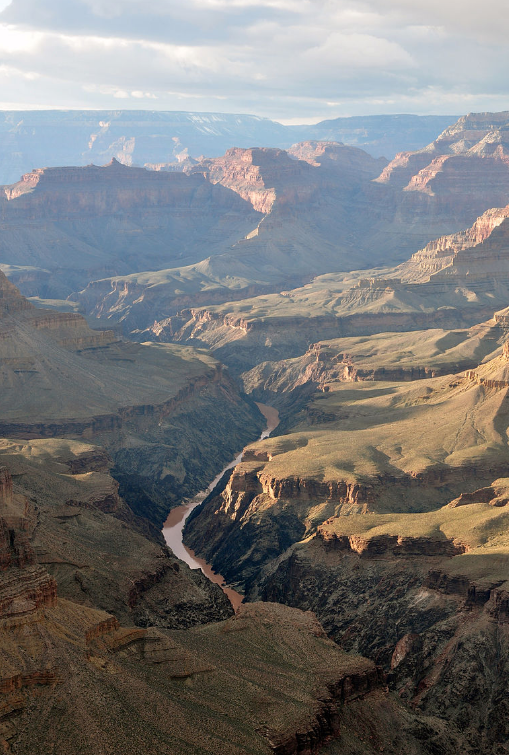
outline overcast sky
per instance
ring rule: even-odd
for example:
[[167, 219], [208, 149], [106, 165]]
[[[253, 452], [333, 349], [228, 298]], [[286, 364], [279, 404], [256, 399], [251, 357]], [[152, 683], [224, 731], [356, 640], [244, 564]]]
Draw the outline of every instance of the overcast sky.
[[4, 109], [47, 108], [148, 109], [255, 113], [289, 123], [308, 122], [345, 115], [391, 113], [460, 113], [485, 110], [509, 110], [509, 14], [504, 0], [285, 0], [11, 0], [0, 0], [0, 107]]

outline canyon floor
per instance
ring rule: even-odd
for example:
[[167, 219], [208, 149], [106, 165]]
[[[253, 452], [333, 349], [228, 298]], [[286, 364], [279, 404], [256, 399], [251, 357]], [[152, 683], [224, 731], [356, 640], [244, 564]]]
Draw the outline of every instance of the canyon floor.
[[[141, 168], [120, 165], [36, 169], [0, 191], [2, 227], [0, 303], [0, 746], [6, 753], [224, 755], [255, 753], [322, 755], [502, 755], [509, 752], [509, 434], [509, 202], [508, 113], [465, 115], [425, 148], [386, 160], [335, 142], [306, 141], [289, 148], [229, 148], [225, 155]], [[174, 555], [160, 532], [170, 511], [201, 493], [225, 467], [226, 471], [185, 522], [183, 542], [246, 598], [236, 613], [221, 588]], [[259, 439], [266, 422], [258, 403], [277, 409], [280, 421], [270, 436]]]

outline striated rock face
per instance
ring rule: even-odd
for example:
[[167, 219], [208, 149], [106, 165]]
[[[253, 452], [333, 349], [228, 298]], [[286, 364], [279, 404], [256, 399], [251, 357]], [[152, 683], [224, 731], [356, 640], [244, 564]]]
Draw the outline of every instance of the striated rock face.
[[32, 505], [22, 517], [5, 516], [0, 525], [0, 536], [6, 531], [0, 550], [2, 567], [8, 576], [14, 566], [39, 570], [35, 560], [45, 567], [58, 586], [60, 596], [113, 613], [124, 623], [144, 626], [155, 624], [172, 628], [182, 628], [223, 619], [232, 614], [232, 608], [222, 591], [199, 572], [194, 572], [177, 560], [165, 546], [159, 531], [146, 520], [136, 516], [119, 495], [117, 482], [111, 475], [112, 460], [102, 449], [77, 441], [54, 439], [25, 442], [3, 440], [0, 445], [0, 458], [16, 475], [13, 497], [22, 512], [28, 495], [35, 504], [36, 514]]
[[[30, 622], [32, 616], [42, 609], [56, 606], [56, 582], [44, 569], [36, 564], [35, 554], [30, 542], [36, 522], [33, 509], [25, 496], [13, 493], [12, 479], [8, 470], [3, 466], [0, 470], [0, 627], [11, 626], [21, 623]], [[16, 677], [0, 680], [0, 692], [7, 693], [26, 685], [45, 683], [28, 675], [26, 679]]]
[[293, 401], [293, 396], [308, 394], [316, 389], [326, 392], [337, 382], [381, 381], [411, 381], [431, 378], [470, 369], [478, 364], [480, 357], [498, 353], [501, 343], [505, 338], [505, 331], [498, 325], [490, 321], [467, 330], [448, 331], [441, 329], [432, 329], [407, 333], [383, 333], [368, 337], [332, 339], [312, 344], [302, 356], [279, 361], [263, 362], [241, 376], [245, 391], [260, 400], [266, 399], [268, 403]]
[[[403, 739], [414, 741], [403, 712], [386, 694], [383, 672], [367, 659], [346, 654], [328, 639], [314, 616], [279, 605], [259, 604], [244, 606], [230, 619], [211, 624], [205, 633], [188, 628], [185, 632], [166, 629], [159, 613], [157, 628], [123, 627], [115, 616], [96, 609], [100, 598], [77, 572], [74, 578], [83, 585], [90, 607], [56, 596], [56, 581], [40, 566], [13, 559], [0, 572], [0, 745], [6, 753], [51, 751], [57, 729], [59, 745], [72, 755], [96, 749], [99, 731], [104, 752], [133, 755], [145, 747], [169, 755], [187, 755], [206, 745], [208, 752], [229, 755], [248, 751], [260, 755], [314, 752], [328, 742], [348, 735], [357, 738], [356, 728], [349, 720], [351, 716], [370, 717], [377, 708], [388, 710], [399, 732], [397, 755], [404, 755]], [[122, 523], [121, 551], [128, 559], [121, 569], [131, 586], [132, 608], [140, 600], [135, 591], [150, 593], [158, 579], [132, 579], [133, 572], [146, 558], [146, 548], [132, 540], [136, 528]], [[65, 537], [71, 541], [74, 558], [85, 556], [79, 530], [95, 554], [94, 566], [82, 564], [81, 569], [100, 570], [92, 517], [81, 521], [77, 532], [68, 526], [75, 515], [70, 507], [68, 519], [61, 507], [52, 515], [67, 522]], [[14, 491], [7, 471], [1, 470], [0, 522], [14, 534], [26, 519], [13, 517], [23, 499]], [[38, 548], [52, 516], [27, 467], [20, 476], [38, 498]], [[80, 476], [87, 462], [102, 468], [97, 454], [85, 448], [68, 466]], [[182, 619], [192, 603], [189, 578], [182, 601], [174, 606]], [[110, 590], [117, 595], [119, 585], [114, 585], [115, 559], [120, 558], [109, 543]], [[99, 511], [101, 538], [113, 533], [112, 520]], [[54, 510], [63, 485], [56, 475], [49, 497]], [[65, 446], [54, 447], [54, 466], [63, 465]], [[52, 539], [55, 548], [66, 544], [53, 528]], [[173, 560], [171, 571], [176, 581], [183, 566]], [[33, 460], [42, 449], [35, 446], [27, 456]], [[51, 468], [47, 458], [42, 468], [43, 479]], [[204, 606], [196, 603], [197, 614], [204, 620]], [[171, 583], [165, 582], [166, 601], [171, 595]], [[67, 586], [61, 570], [58, 574], [64, 591]]]
[[[28, 624], [30, 639], [15, 627], [0, 627], [0, 648], [8, 665], [0, 682], [0, 741], [6, 752], [49, 751], [57, 727], [60, 745], [71, 755], [96, 747], [99, 731], [104, 752], [133, 755], [145, 747], [169, 755], [186, 755], [204, 748], [206, 752], [228, 755], [249, 751], [255, 755], [311, 753], [334, 741], [342, 746], [353, 740], [368, 754], [354, 721], [374, 723], [382, 714], [391, 720], [393, 731], [382, 734], [378, 745], [393, 745], [395, 755], [404, 755], [409, 742], [417, 755], [424, 755], [412, 730], [419, 723], [388, 696], [380, 670], [369, 660], [344, 654], [325, 634], [314, 616], [276, 604], [245, 606], [235, 617], [210, 627], [207, 633], [122, 628], [113, 616], [62, 600]], [[16, 642], [24, 659], [16, 660]]]
[[[301, 142], [286, 152], [279, 149], [231, 149], [222, 157], [203, 160], [186, 168], [189, 179], [200, 177], [210, 187], [237, 194], [259, 212], [251, 227], [222, 248], [207, 245], [207, 259], [186, 256], [184, 261], [167, 263], [163, 275], [112, 276], [105, 272], [84, 291], [73, 296], [88, 311], [122, 320], [126, 328], [140, 330], [152, 328], [155, 319], [159, 339], [171, 336], [179, 327], [167, 321], [182, 309], [211, 305], [301, 285], [318, 274], [398, 263], [433, 240], [470, 225], [490, 207], [506, 206], [509, 199], [509, 165], [503, 129], [485, 126], [480, 140], [470, 149], [470, 141], [460, 138], [450, 153], [443, 153], [434, 145], [408, 158], [404, 183], [391, 179], [397, 172], [395, 164], [374, 181], [382, 165], [359, 149], [331, 142]], [[427, 250], [421, 258], [429, 273], [440, 271], [444, 263], [424, 259], [435, 252]], [[452, 311], [440, 313], [452, 328], [468, 325]], [[421, 293], [403, 288], [395, 294], [407, 304], [411, 294], [420, 297]], [[399, 301], [392, 315], [400, 319], [398, 327], [407, 328]], [[439, 294], [440, 281], [435, 281], [436, 289], [422, 293], [428, 300]], [[360, 331], [349, 328], [350, 322], [341, 322], [342, 334]], [[415, 309], [421, 314], [420, 328], [426, 325], [423, 306]], [[388, 298], [379, 290], [378, 298]], [[323, 331], [319, 337], [332, 337]], [[446, 150], [444, 138], [438, 140]], [[152, 264], [144, 269], [162, 267]]]
[[[325, 482], [310, 478], [286, 477], [273, 478], [260, 462], [273, 460], [271, 455], [255, 449], [246, 451], [243, 463], [236, 467], [223, 490], [214, 491], [189, 518], [183, 531], [186, 544], [209, 561], [228, 581], [249, 584], [257, 577], [259, 569], [278, 557], [290, 546], [315, 531], [327, 550], [351, 552], [368, 557], [377, 556], [390, 558], [419, 555], [432, 556], [452, 556], [466, 552], [469, 546], [454, 537], [438, 538], [423, 536], [381, 535], [377, 537], [350, 536], [337, 535], [327, 529], [327, 516], [334, 512], [341, 515], [370, 514], [380, 510], [381, 501], [389, 492], [394, 497], [400, 494], [403, 501], [410, 495], [422, 495], [422, 488], [437, 489], [460, 485], [466, 476], [465, 470], [430, 470], [426, 473], [397, 477], [380, 474], [369, 479], [355, 481], [341, 480]], [[316, 419], [323, 424], [324, 416]]]
[[426, 147], [415, 152], [401, 152], [391, 161], [378, 178], [378, 182], [388, 184], [402, 188], [409, 185], [413, 177], [424, 171], [424, 176], [434, 173], [432, 168], [425, 170], [433, 161], [445, 157], [461, 155], [493, 157], [504, 160], [507, 154], [507, 127], [509, 123], [509, 112], [498, 113], [472, 113], [462, 117], [455, 123], [447, 127], [437, 139]]
[[21, 312], [32, 308], [32, 305], [22, 296], [17, 288], [7, 279], [3, 273], [0, 273], [0, 312], [4, 315], [11, 313]]
[[322, 540], [324, 546], [327, 551], [349, 552], [356, 553], [363, 557], [385, 556], [389, 557], [398, 556], [453, 556], [463, 553], [468, 549], [466, 545], [455, 542], [451, 539], [432, 539], [425, 537], [407, 537], [395, 535], [382, 535], [368, 538], [357, 535], [339, 535], [329, 532], [326, 526], [318, 527], [317, 538]]
[[[199, 343], [213, 350], [214, 354], [237, 373], [242, 373], [263, 362], [294, 358], [306, 351], [316, 342], [316, 337], [327, 341], [386, 333], [414, 332], [426, 329], [463, 329], [493, 316], [493, 304], [474, 302], [465, 305], [465, 295], [457, 297], [456, 306], [439, 309], [434, 307], [437, 293], [448, 293], [445, 285], [440, 292], [430, 292], [433, 298], [426, 300], [427, 291], [402, 285], [405, 306], [385, 307], [386, 299], [397, 299], [393, 289], [359, 290], [344, 295], [345, 307], [338, 295], [338, 313], [305, 317], [289, 312], [287, 316], [254, 314], [247, 318], [227, 313], [227, 305], [219, 310], [207, 309], [192, 310], [181, 318], [176, 318], [157, 329], [158, 336], [163, 342], [172, 340], [190, 344]], [[394, 379], [412, 379], [412, 373], [405, 374], [405, 370], [394, 367]], [[354, 377], [369, 379], [373, 372], [354, 369]], [[429, 307], [428, 311], [417, 310], [421, 302]], [[392, 370], [389, 366], [387, 378], [390, 379]], [[439, 369], [428, 374], [441, 374]], [[470, 359], [463, 370], [473, 363]], [[344, 377], [351, 376], [348, 369]], [[384, 378], [380, 369], [380, 380]], [[347, 362], [342, 369], [350, 366]], [[377, 299], [381, 303], [378, 310]]]
[[[409, 379], [469, 369], [488, 354], [480, 343], [480, 352], [457, 344], [450, 350], [451, 361], [440, 357], [441, 348], [426, 348], [421, 361], [407, 359], [407, 351], [417, 354], [410, 337], [403, 345], [405, 356], [399, 359], [396, 349], [387, 361], [371, 347], [367, 358], [360, 345], [364, 336], [394, 332], [465, 329], [485, 320], [491, 320], [485, 340], [499, 341], [507, 329], [509, 320], [502, 310], [493, 316], [493, 309], [505, 307], [509, 293], [509, 265], [508, 208], [488, 210], [467, 230], [437, 239], [412, 256], [409, 261], [389, 272], [395, 277], [360, 277], [360, 273], [322, 275], [303, 287], [275, 294], [259, 296], [242, 302], [183, 310], [179, 316], [157, 324], [151, 329], [159, 338], [207, 344], [219, 358], [238, 372], [243, 372], [263, 362], [292, 358], [306, 351], [316, 340], [345, 341], [336, 354], [331, 353], [332, 365], [319, 364], [311, 368], [316, 374], [330, 372], [332, 379], [339, 378], [341, 371], [345, 379]], [[473, 348], [474, 342], [465, 334], [464, 338]], [[423, 340], [423, 335], [416, 335], [417, 345]]]
[[[332, 188], [337, 189], [339, 185], [351, 189], [377, 176], [384, 161], [374, 159], [362, 150], [332, 142], [310, 142], [297, 144], [287, 151], [272, 149], [229, 149], [224, 157], [204, 160], [193, 166], [189, 173], [204, 172], [212, 183], [219, 183], [231, 189], [250, 202], [254, 209], [266, 214], [272, 210], [276, 197], [280, 205], [299, 205], [311, 201], [312, 195], [319, 189], [323, 191], [327, 189], [326, 172], [333, 171], [335, 175], [328, 177]], [[321, 168], [319, 172], [311, 170], [308, 165]]]
[[[122, 495], [126, 496], [140, 514], [162, 524], [170, 508], [185, 495], [194, 495], [248, 441], [257, 435], [264, 422], [255, 406], [244, 401], [225, 369], [208, 354], [183, 347], [118, 342], [111, 331], [91, 331], [81, 315], [35, 309], [0, 275], [4, 282], [6, 310], [0, 320], [0, 431], [3, 436], [27, 439], [44, 438], [78, 438], [105, 446], [113, 457]], [[104, 494], [98, 494], [107, 509], [115, 508], [115, 490], [110, 497], [107, 482]], [[211, 449], [197, 458], [196, 448]]]
[[[184, 532], [186, 542], [198, 553], [203, 553], [229, 581], [251, 584], [261, 568], [280, 556], [291, 544], [322, 531], [331, 516], [344, 523], [361, 518], [367, 527], [385, 527], [365, 539], [364, 529], [323, 535], [332, 549], [388, 558], [412, 556], [452, 556], [466, 552], [473, 544], [462, 536], [461, 518], [467, 513], [457, 513], [458, 519], [450, 520], [451, 513], [465, 507], [450, 508], [438, 518], [437, 509], [464, 494], [472, 495], [471, 503], [485, 504], [484, 517], [496, 516], [503, 508], [507, 493], [502, 482], [492, 483], [494, 478], [504, 478], [507, 472], [506, 439], [499, 431], [507, 417], [507, 386], [474, 383], [468, 377], [448, 376], [405, 383], [330, 382], [328, 391], [307, 398], [305, 407], [282, 428], [283, 434], [251, 445], [227, 482], [215, 491], [189, 521]], [[505, 357], [496, 357], [478, 369], [496, 375], [500, 359], [507, 370]], [[480, 534], [506, 525], [494, 523], [471, 530]], [[483, 485], [490, 488], [489, 500], [478, 492]], [[397, 527], [399, 517], [406, 517], [406, 530]]]
[[265, 214], [270, 212], [277, 196], [285, 201], [305, 201], [310, 198], [301, 192], [306, 190], [302, 185], [307, 183], [312, 172], [308, 165], [298, 160], [292, 160], [286, 151], [274, 149], [233, 149], [227, 150], [223, 158], [215, 158], [202, 161], [191, 169], [191, 173], [205, 173], [213, 185], [218, 183], [232, 190], [251, 203], [254, 209]]
[[[167, 268], [174, 264], [187, 264], [204, 259], [203, 244], [206, 239], [208, 254], [226, 250], [230, 244], [249, 233], [259, 222], [260, 216], [234, 192], [221, 186], [214, 186], [201, 175], [147, 171], [141, 168], [127, 167], [114, 160], [106, 166], [41, 168], [24, 175], [18, 183], [3, 188], [0, 198], [0, 214], [3, 228], [2, 263], [17, 268], [29, 267], [33, 273], [27, 284], [31, 291], [50, 298], [63, 298], [73, 291], [85, 287], [90, 280], [143, 270]], [[147, 247], [146, 234], [152, 239]]]
[[410, 282], [445, 281], [457, 285], [459, 281], [469, 288], [475, 290], [476, 284], [481, 287], [484, 280], [489, 279], [505, 280], [508, 275], [507, 266], [508, 262], [509, 242], [508, 228], [509, 208], [490, 209], [479, 217], [471, 228], [453, 235], [442, 237], [428, 244], [425, 248], [413, 255], [411, 259], [399, 268], [404, 279]]
[[[469, 555], [445, 559], [434, 550], [408, 553], [403, 569], [399, 557], [347, 550], [331, 550], [319, 536], [294, 548], [262, 575], [255, 594], [305, 609], [315, 610], [329, 635], [347, 649], [368, 655], [387, 670], [389, 687], [418, 714], [440, 718], [451, 733], [459, 733], [463, 743], [459, 750], [468, 753], [502, 753], [507, 744], [506, 705], [509, 677], [507, 663], [503, 660], [507, 652], [507, 591], [498, 587], [496, 580], [486, 581], [467, 576], [471, 565], [466, 563], [463, 571], [461, 561]], [[446, 745], [440, 745], [436, 752], [446, 752]], [[427, 735], [428, 743], [433, 736], [430, 730]]]
[[489, 207], [506, 205], [509, 198], [509, 167], [500, 150], [489, 156], [478, 153], [441, 156], [425, 171], [415, 174], [406, 188], [384, 180], [372, 181], [382, 165], [361, 150], [330, 142], [302, 142], [287, 152], [279, 149], [230, 149], [223, 157], [204, 160], [185, 169], [190, 178], [201, 178], [211, 187], [237, 194], [259, 212], [257, 219], [248, 230], [222, 249], [207, 245], [207, 259], [186, 257], [185, 261], [165, 265], [164, 273], [158, 276], [148, 273], [134, 277], [100, 275], [100, 282], [92, 282], [85, 292], [73, 295], [88, 311], [120, 319], [127, 327], [143, 330], [174, 315], [181, 309], [228, 301], [302, 284], [312, 276], [338, 270], [349, 270], [401, 261], [433, 239], [459, 230], [470, 224]]

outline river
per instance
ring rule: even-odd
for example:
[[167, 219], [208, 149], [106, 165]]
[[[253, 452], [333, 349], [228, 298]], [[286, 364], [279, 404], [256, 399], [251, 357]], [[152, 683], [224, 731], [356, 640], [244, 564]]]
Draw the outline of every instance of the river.
[[[177, 557], [185, 562], [193, 569], [199, 568], [210, 581], [219, 585], [228, 597], [235, 610], [239, 607], [243, 599], [242, 595], [225, 585], [224, 579], [220, 574], [216, 574], [210, 565], [195, 555], [194, 551], [185, 546], [182, 539], [182, 535], [185, 522], [190, 513], [205, 499], [218, 483], [226, 471], [236, 466], [242, 459], [243, 451], [212, 480], [206, 490], [202, 491], [184, 504], [171, 510], [162, 530], [166, 543]], [[277, 409], [257, 402], [258, 407], [267, 421], [267, 426], [260, 436], [260, 440], [269, 436], [279, 423], [279, 415]]]

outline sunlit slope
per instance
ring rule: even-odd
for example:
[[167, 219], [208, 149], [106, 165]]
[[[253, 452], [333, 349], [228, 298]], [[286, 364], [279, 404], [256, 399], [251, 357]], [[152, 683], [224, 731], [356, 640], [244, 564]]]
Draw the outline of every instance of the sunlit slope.
[[277, 401], [279, 395], [303, 386], [315, 387], [338, 381], [352, 382], [362, 380], [412, 380], [459, 372], [477, 366], [481, 361], [495, 356], [502, 351], [502, 343], [505, 339], [504, 329], [489, 321], [469, 329], [449, 331], [438, 329], [399, 333], [379, 333], [374, 335], [333, 339], [312, 344], [303, 355], [290, 359], [263, 362], [242, 375], [245, 391], [261, 396], [266, 394]]
[[210, 499], [186, 527], [187, 542], [213, 559], [213, 563], [231, 578], [249, 579], [260, 565], [277, 556], [293, 542], [306, 537], [331, 516], [413, 513], [435, 511], [460, 496], [491, 484], [495, 479], [507, 476], [509, 409], [506, 355], [500, 355], [471, 373], [405, 382], [328, 382], [326, 392], [316, 393], [294, 419], [286, 422], [284, 434], [250, 445], [223, 492]]
[[[411, 383], [358, 383], [334, 385], [329, 392], [319, 396], [308, 405], [287, 435], [267, 440], [260, 448], [270, 459], [264, 466], [263, 475], [277, 479], [287, 477], [310, 478], [326, 483], [337, 481], [361, 484], [364, 491], [356, 505], [365, 505], [367, 509], [418, 508], [421, 496], [426, 509], [430, 507], [429, 490], [418, 485], [427, 478], [434, 484], [459, 482], [462, 475], [466, 478], [476, 469], [476, 474], [504, 464], [507, 451], [507, 427], [509, 416], [506, 405], [507, 387], [488, 388], [469, 379], [446, 377]], [[399, 486], [405, 479], [407, 484], [416, 488], [409, 496]], [[394, 478], [395, 488], [381, 484], [382, 477]], [[449, 490], [432, 494], [443, 500], [449, 495]]]

